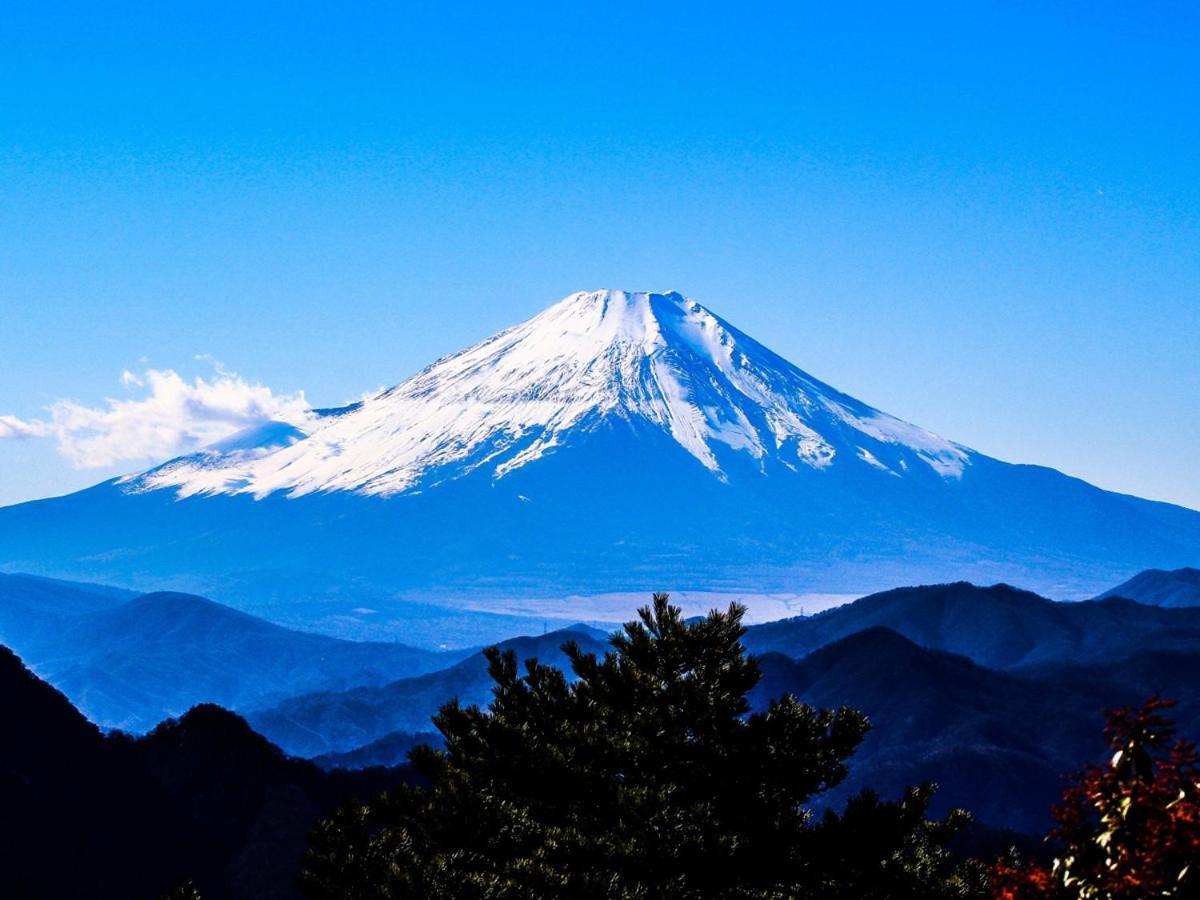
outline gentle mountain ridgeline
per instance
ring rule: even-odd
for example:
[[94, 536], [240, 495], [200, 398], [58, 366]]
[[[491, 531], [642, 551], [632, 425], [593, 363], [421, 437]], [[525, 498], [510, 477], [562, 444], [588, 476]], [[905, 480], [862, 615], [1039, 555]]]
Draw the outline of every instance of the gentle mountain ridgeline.
[[1098, 599], [1110, 597], [1123, 597], [1146, 604], [1170, 607], [1200, 606], [1200, 569], [1187, 567], [1176, 570], [1168, 571], [1154, 569], [1142, 572], [1101, 594]]
[[12, 647], [27, 648], [52, 643], [68, 624], [80, 616], [112, 608], [137, 597], [137, 592], [117, 590], [98, 585], [73, 583], [24, 575], [0, 574], [0, 642]]
[[[933, 809], [970, 808], [984, 824], [1033, 834], [1043, 831], [1059, 773], [1102, 750], [1096, 724], [1103, 707], [1137, 702], [1155, 691], [1179, 699], [1178, 720], [1185, 735], [1200, 734], [1200, 608], [1149, 606], [1120, 598], [1063, 604], [1005, 585], [984, 588], [958, 583], [886, 591], [820, 614], [749, 627], [742, 642], [761, 657], [765, 681], [750, 697], [756, 710], [785, 692], [820, 706], [849, 705], [864, 712], [875, 726], [860, 748], [847, 790], [867, 784], [888, 790], [929, 779], [942, 784]], [[241, 712], [256, 730], [288, 753], [316, 759], [323, 768], [401, 765], [414, 745], [439, 741], [431, 719], [449, 698], [484, 705], [492, 690], [486, 661], [480, 652], [436, 653], [390, 644], [357, 643], [287, 630], [200, 598], [176, 594], [129, 595], [100, 588], [18, 576], [0, 577], [0, 629], [32, 666], [98, 724], [142, 732], [200, 702], [216, 703]], [[607, 634], [583, 625], [501, 644], [519, 656], [565, 667], [562, 645], [570, 639], [589, 651], [602, 652]]]
[[389, 768], [406, 764], [411, 751], [420, 745], [441, 746], [443, 737], [433, 730], [413, 733], [393, 732], [360, 748], [344, 752], [331, 752], [312, 757], [312, 761], [325, 770], [344, 769], [352, 770], [376, 767]]
[[1072, 668], [1069, 681], [1050, 669], [1030, 678], [981, 667], [963, 657], [922, 648], [888, 629], [872, 629], [849, 636], [798, 661], [771, 653], [761, 657], [765, 680], [752, 699], [756, 708], [762, 708], [769, 697], [787, 692], [813, 705], [845, 704], [866, 714], [873, 727], [856, 754], [856, 764], [843, 789], [829, 798], [834, 802], [867, 785], [890, 797], [905, 785], [928, 781], [940, 785], [931, 809], [941, 813], [955, 807], [970, 809], [981, 824], [1027, 834], [1039, 834], [1048, 826], [1050, 805], [1061, 788], [1060, 775], [1081, 760], [1098, 760], [1104, 748], [1100, 727], [1103, 708], [1141, 701], [1159, 687], [1187, 696], [1187, 733], [1200, 733], [1200, 692], [1193, 686], [1200, 667], [1200, 652], [1186, 655], [1186, 668], [1172, 672], [1176, 659], [1164, 659], [1160, 670], [1125, 677], [1126, 663], [1120, 660], [1117, 673], [1102, 665]]
[[[1031, 834], [1044, 831], [1060, 775], [1081, 759], [1095, 758], [1104, 748], [1098, 725], [1103, 708], [1134, 703], [1157, 691], [1181, 700], [1178, 716], [1184, 733], [1200, 735], [1200, 609], [1165, 610], [1121, 600], [1070, 604], [1058, 603], [1002, 585], [989, 588], [957, 584], [888, 591], [813, 617], [749, 627], [743, 641], [750, 651], [762, 654], [763, 682], [750, 697], [756, 710], [786, 692], [818, 707], [848, 705], [865, 713], [872, 724], [846, 788], [849, 792], [868, 785], [891, 791], [929, 779], [943, 786], [933, 804], [937, 813], [959, 806], [974, 811], [981, 823]], [[381, 686], [300, 696], [248, 715], [252, 726], [288, 751], [304, 756], [323, 754], [352, 765], [359, 747], [363, 764], [398, 764], [447, 697], [484, 704], [491, 688], [484, 659], [478, 655], [446, 671]], [[522, 659], [534, 656], [559, 667], [564, 661], [559, 646], [569, 637], [591, 651], [600, 645], [572, 632], [506, 642]]]
[[1051, 662], [1112, 662], [1144, 646], [1153, 649], [1178, 641], [1181, 646], [1200, 646], [1200, 608], [1162, 610], [1118, 598], [1080, 603], [1059, 603], [1004, 584], [983, 588], [966, 583], [895, 589], [870, 596], [811, 617], [788, 619], [749, 628], [744, 642], [751, 652], [774, 651], [797, 657], [867, 628], [886, 627], [927, 648], [960, 654], [990, 668], [1011, 669]]
[[313, 411], [295, 422], [268, 422], [199, 452], [79, 493], [0, 509], [0, 558], [9, 569], [196, 593], [291, 625], [374, 629], [370, 609], [418, 628], [441, 615], [418, 643], [463, 646], [478, 642], [478, 617], [462, 598], [528, 598], [643, 590], [647, 583], [694, 590], [854, 592], [959, 579], [1023, 584], [1059, 598], [1086, 598], [1140, 568], [1200, 565], [1200, 512], [1104, 491], [1050, 469], [1002, 462], [878, 411], [809, 375], [695, 302], [678, 295], [604, 291], [572, 295], [530, 320], [436, 363], [397, 386], [345, 408]]
[[[208, 703], [138, 739], [103, 734], [8, 654], [0, 661], [5, 716], [21, 739], [9, 745], [4, 779], [26, 779], [14, 788], [15, 825], [6, 837], [23, 858], [9, 873], [13, 896], [45, 896], [29, 885], [56, 884], [54, 896], [86, 896], [87, 886], [76, 871], [43, 873], [51, 864], [41, 851], [24, 852], [31, 834], [40, 843], [76, 800], [108, 816], [109, 833], [84, 856], [104, 894], [157, 897], [183, 872], [209, 897], [292, 896], [297, 861], [310, 824], [344, 798], [413, 776], [397, 766], [417, 747], [443, 744], [434, 722], [446, 701], [484, 706], [493, 700], [494, 672], [486, 654], [444, 655], [394, 645], [360, 644], [294, 632], [187, 594], [129, 595], [97, 587], [8, 575], [0, 580], [0, 626], [35, 647], [54, 647], [53, 628], [61, 633], [54, 676], [83, 709], [110, 708], [146, 727], [170, 704]], [[1135, 705], [1156, 692], [1180, 701], [1173, 713], [1182, 737], [1200, 736], [1200, 608], [1150, 606], [1119, 598], [1075, 603], [1056, 602], [1002, 584], [986, 588], [958, 583], [886, 591], [820, 614], [749, 627], [740, 642], [757, 656], [763, 679], [748, 694], [749, 710], [765, 713], [784, 694], [817, 708], [858, 710], [870, 727], [850, 758], [846, 776], [811, 802], [815, 810], [839, 810], [863, 788], [897, 799], [913, 784], [935, 782], [939, 790], [920, 801], [933, 817], [967, 808], [976, 820], [959, 845], [994, 854], [1012, 842], [1036, 854], [1064, 773], [1105, 757], [1101, 710]], [[569, 641], [585, 654], [605, 654], [609, 635], [583, 625], [502, 643], [518, 662], [532, 658], [570, 674]], [[127, 846], [148, 847], [158, 861], [124, 883]], [[76, 844], [99, 827], [89, 813], [59, 835]], [[225, 697], [241, 704], [246, 720], [211, 704]], [[393, 679], [388, 666], [398, 671], [425, 671]]]
[[15, 898], [160, 898], [189, 880], [208, 898], [279, 898], [295, 896], [294, 880], [313, 823], [351, 798], [366, 799], [412, 778], [404, 770], [326, 773], [308, 762], [286, 758], [233, 714], [212, 706], [200, 707], [136, 740], [120, 735], [104, 736], [78, 713], [62, 695], [30, 673], [10, 651], [0, 647], [0, 713], [8, 727], [0, 747], [0, 783], [4, 798], [4, 815], [0, 819], [0, 896]]
[[243, 711], [307, 691], [379, 684], [444, 668], [462, 658], [462, 653], [439, 653], [392, 643], [353, 642], [290, 630], [196, 596], [173, 593], [134, 595], [106, 593], [88, 585], [72, 585], [19, 576], [0, 576], [0, 639], [17, 652], [40, 675], [66, 694], [90, 720], [105, 727], [141, 732], [204, 701]]
[[[384, 685], [308, 694], [287, 700], [273, 707], [248, 714], [252, 726], [286, 751], [305, 757], [332, 753], [341, 754], [371, 745], [377, 753], [393, 732], [410, 733], [430, 730], [432, 718], [443, 703], [455, 697], [465, 704], [487, 704], [492, 686], [485, 655], [478, 652], [449, 669]], [[571, 640], [589, 652], [602, 652], [605, 644], [588, 629], [567, 629], [534, 638], [524, 637], [500, 643], [500, 648], [513, 651], [522, 660], [534, 658], [560, 669], [567, 669], [567, 659], [561, 647]], [[390, 765], [403, 760], [403, 756], [380, 760]]]

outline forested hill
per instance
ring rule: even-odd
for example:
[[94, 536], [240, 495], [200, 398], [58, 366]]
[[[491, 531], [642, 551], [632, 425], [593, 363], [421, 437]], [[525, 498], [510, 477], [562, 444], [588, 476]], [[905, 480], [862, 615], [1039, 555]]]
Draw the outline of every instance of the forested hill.
[[307, 761], [287, 757], [233, 714], [214, 706], [200, 706], [137, 740], [121, 734], [104, 735], [77, 712], [63, 695], [34, 676], [9, 649], [0, 647], [0, 716], [8, 727], [0, 746], [0, 790], [4, 798], [4, 814], [0, 819], [0, 897], [157, 898], [191, 880], [206, 899], [295, 897], [293, 880], [310, 831], [318, 819], [352, 796], [365, 798], [411, 778], [406, 770], [326, 773]]

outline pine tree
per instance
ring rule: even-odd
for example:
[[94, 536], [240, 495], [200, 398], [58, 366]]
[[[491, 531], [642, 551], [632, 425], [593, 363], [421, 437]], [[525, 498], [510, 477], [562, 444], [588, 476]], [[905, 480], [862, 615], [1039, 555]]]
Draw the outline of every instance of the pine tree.
[[163, 897], [163, 900], [202, 900], [201, 894], [197, 890], [192, 882], [188, 881], [178, 886], [168, 894]]
[[532, 660], [520, 668], [512, 652], [486, 651], [495, 692], [489, 709], [446, 704], [434, 720], [445, 739], [444, 749], [419, 748], [410, 758], [429, 786], [399, 790], [368, 804], [346, 809], [319, 828], [301, 882], [310, 898], [572, 898], [963, 897], [984, 895], [979, 871], [955, 865], [944, 845], [965, 819], [960, 813], [939, 824], [926, 820], [930, 789], [915, 789], [891, 804], [865, 793], [850, 803], [843, 815], [811, 816], [808, 803], [846, 778], [846, 762], [868, 729], [864, 717], [850, 709], [817, 710], [786, 696], [751, 714], [746, 694], [760, 681], [759, 666], [741, 647], [743, 607], [736, 605], [689, 624], [659, 593], [600, 658], [566, 645], [574, 677]]

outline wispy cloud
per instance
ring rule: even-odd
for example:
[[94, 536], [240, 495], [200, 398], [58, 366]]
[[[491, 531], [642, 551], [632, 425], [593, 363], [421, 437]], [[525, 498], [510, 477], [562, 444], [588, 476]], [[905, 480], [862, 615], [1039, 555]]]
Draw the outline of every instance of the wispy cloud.
[[37, 421], [28, 421], [9, 415], [0, 415], [0, 439], [20, 439], [44, 436], [50, 432], [49, 423]]
[[277, 394], [268, 387], [248, 381], [214, 362], [214, 374], [211, 378], [198, 377], [190, 382], [171, 369], [147, 369], [141, 372], [123, 371], [119, 380], [128, 393], [137, 395], [121, 399], [108, 398], [101, 406], [91, 406], [66, 398], [49, 405], [46, 418], [29, 420], [0, 414], [0, 439], [53, 437], [59, 450], [76, 468], [98, 468], [128, 461], [160, 460], [191, 452], [245, 428], [276, 419], [299, 425], [311, 415], [303, 393]]

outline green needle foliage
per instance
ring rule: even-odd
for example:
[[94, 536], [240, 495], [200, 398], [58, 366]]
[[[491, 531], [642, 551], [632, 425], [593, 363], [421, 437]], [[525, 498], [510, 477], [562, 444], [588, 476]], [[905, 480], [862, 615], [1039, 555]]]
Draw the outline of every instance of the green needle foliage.
[[410, 757], [429, 787], [404, 789], [342, 812], [319, 827], [301, 881], [307, 895], [315, 900], [374, 898], [832, 898], [983, 897], [980, 870], [954, 864], [944, 843], [966, 820], [962, 813], [936, 823], [925, 818], [931, 789], [913, 789], [900, 801], [884, 802], [868, 793], [853, 799], [843, 815], [812, 816], [808, 801], [846, 778], [846, 762], [869, 728], [863, 716], [849, 709], [817, 710], [786, 696], [751, 715], [746, 695], [760, 681], [759, 667], [741, 646], [743, 606], [690, 623], [659, 593], [637, 622], [628, 623], [602, 659], [566, 646], [575, 678], [531, 659], [521, 672], [514, 654], [488, 651], [495, 696], [488, 710], [448, 703], [435, 719], [446, 749], [419, 748]]

